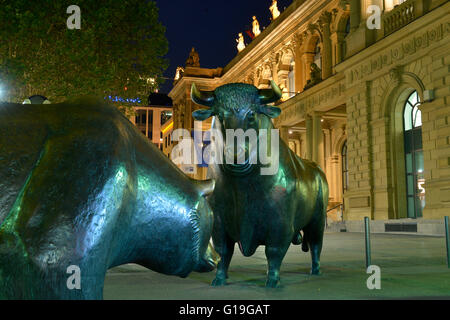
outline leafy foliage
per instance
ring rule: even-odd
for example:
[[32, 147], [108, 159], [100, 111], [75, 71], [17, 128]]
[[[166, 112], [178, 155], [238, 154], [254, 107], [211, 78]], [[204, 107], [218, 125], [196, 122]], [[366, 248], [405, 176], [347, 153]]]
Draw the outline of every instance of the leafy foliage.
[[0, 0], [0, 85], [6, 88], [10, 101], [21, 102], [25, 98], [34, 94], [44, 95], [53, 102], [57, 102], [83, 95], [90, 95], [99, 97], [118, 96], [126, 99], [140, 97], [143, 102], [153, 87], [159, 85], [148, 82], [149, 77], [159, 80], [167, 66], [166, 55], [168, 47], [164, 26], [159, 22], [158, 9], [154, 1], [134, 0], [105, 0], [101, 1], [83, 0], [75, 1], [81, 10], [81, 30], [69, 30], [66, 23], [71, 14], [66, 13], [67, 8], [74, 2], [70, 0]]

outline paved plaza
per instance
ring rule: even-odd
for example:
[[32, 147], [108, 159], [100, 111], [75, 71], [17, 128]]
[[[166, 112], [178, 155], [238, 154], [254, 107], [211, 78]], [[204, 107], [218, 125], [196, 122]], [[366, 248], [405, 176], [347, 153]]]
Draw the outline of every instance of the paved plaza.
[[372, 264], [381, 267], [381, 290], [369, 290], [366, 283], [369, 276], [366, 272], [364, 234], [360, 233], [325, 233], [321, 262], [323, 275], [319, 276], [309, 276], [310, 254], [302, 252], [299, 246], [291, 246], [284, 260], [281, 270], [281, 287], [276, 289], [265, 289], [266, 259], [264, 253], [264, 247], [260, 247], [252, 257], [247, 258], [242, 255], [237, 247], [229, 271], [229, 284], [225, 287], [214, 288], [209, 286], [214, 277], [214, 273], [192, 273], [187, 279], [159, 274], [136, 265], [125, 265], [110, 270], [107, 275], [104, 290], [104, 299], [195, 300], [260, 300], [268, 299], [272, 300], [287, 299], [301, 300], [308, 299], [450, 299], [450, 271], [446, 264], [445, 238], [408, 235], [372, 234]]

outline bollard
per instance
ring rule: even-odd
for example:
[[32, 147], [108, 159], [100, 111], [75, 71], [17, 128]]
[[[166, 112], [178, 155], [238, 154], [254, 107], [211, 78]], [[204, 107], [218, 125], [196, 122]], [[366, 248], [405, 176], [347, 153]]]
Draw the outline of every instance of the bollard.
[[365, 240], [366, 258], [366, 268], [368, 268], [371, 264], [371, 254], [370, 235], [370, 222], [368, 217], [366, 217], [364, 218], [365, 228]]
[[447, 215], [444, 219], [445, 228], [446, 240], [447, 258], [447, 263], [449, 269], [450, 267], [450, 243], [449, 226], [449, 218]]

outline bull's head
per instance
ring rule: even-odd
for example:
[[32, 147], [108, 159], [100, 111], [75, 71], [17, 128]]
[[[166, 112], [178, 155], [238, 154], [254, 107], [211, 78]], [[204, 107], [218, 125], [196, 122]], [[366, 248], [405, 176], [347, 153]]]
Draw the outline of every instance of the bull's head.
[[213, 116], [217, 116], [226, 129], [241, 128], [233, 125], [237, 122], [242, 124], [246, 119], [248, 123], [247, 126], [252, 128], [257, 121], [260, 114], [273, 118], [278, 117], [281, 112], [279, 108], [266, 105], [280, 100], [282, 96], [282, 92], [275, 82], [271, 80], [271, 89], [258, 89], [252, 85], [241, 83], [237, 83], [225, 85], [218, 88], [214, 91], [202, 91], [198, 90], [195, 84], [192, 84], [191, 93], [192, 100], [197, 104], [207, 107], [209, 109], [204, 109], [193, 112], [193, 118], [199, 121], [203, 121]]
[[[203, 109], [193, 112], [193, 117], [195, 120], [202, 121], [214, 116], [216, 121], [219, 121], [220, 125], [215, 125], [216, 128], [220, 128], [224, 137], [226, 136], [226, 130], [231, 129], [236, 130], [241, 129], [245, 132], [250, 129], [254, 129], [258, 136], [260, 129], [270, 129], [272, 126], [270, 119], [278, 117], [282, 111], [279, 108], [266, 105], [278, 101], [282, 96], [282, 92], [275, 82], [271, 81], [271, 89], [259, 89], [252, 85], [241, 83], [235, 83], [226, 85], [219, 87], [214, 91], [199, 91], [194, 83], [191, 89], [191, 98], [197, 104], [207, 107], [207, 109]], [[225, 153], [234, 153], [235, 160], [245, 153], [245, 158], [249, 159], [249, 141], [247, 140], [239, 145], [239, 143], [234, 150], [228, 150], [225, 147]]]

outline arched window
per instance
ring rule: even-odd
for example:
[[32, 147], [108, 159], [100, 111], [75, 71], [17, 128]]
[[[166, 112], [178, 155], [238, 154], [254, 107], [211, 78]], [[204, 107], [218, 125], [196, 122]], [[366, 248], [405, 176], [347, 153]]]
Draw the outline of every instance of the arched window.
[[295, 62], [293, 58], [290, 63], [290, 65], [288, 77], [288, 83], [289, 97], [291, 97], [295, 95], [295, 72], [294, 74]]
[[405, 159], [406, 178], [407, 200], [407, 218], [415, 218], [422, 217], [422, 213], [425, 206], [425, 191], [424, 187], [425, 182], [424, 175], [424, 163], [422, 143], [422, 117], [419, 107], [421, 103], [417, 91], [413, 91], [408, 98], [405, 103], [403, 114], [404, 124], [404, 137]]
[[347, 147], [347, 141], [345, 141], [342, 148], [341, 152], [342, 166], [342, 183], [343, 193], [348, 190], [348, 166]]
[[320, 45], [320, 40], [318, 40], [315, 46], [314, 54], [315, 53], [314, 58], [314, 62], [321, 70], [322, 66], [322, 59]]

